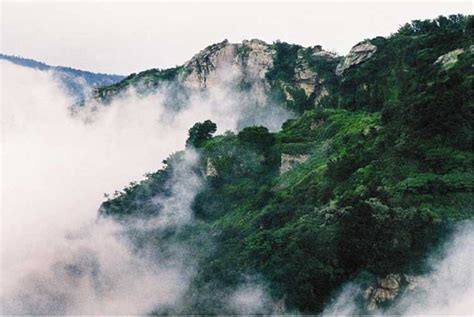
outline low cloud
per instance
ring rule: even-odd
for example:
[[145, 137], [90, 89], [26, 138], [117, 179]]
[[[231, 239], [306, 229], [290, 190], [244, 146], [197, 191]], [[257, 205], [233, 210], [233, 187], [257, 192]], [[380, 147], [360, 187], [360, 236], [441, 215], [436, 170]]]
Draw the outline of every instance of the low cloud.
[[[3, 313], [132, 314], [144, 313], [176, 304], [188, 285], [195, 268], [186, 257], [186, 250], [177, 244], [170, 258], [157, 258], [145, 249], [139, 252], [130, 246], [127, 236], [129, 228], [105, 219], [97, 219], [97, 210], [104, 198], [103, 194], [125, 187], [131, 181], [140, 181], [144, 174], [159, 169], [162, 161], [171, 153], [183, 149], [188, 130], [195, 122], [210, 119], [217, 123], [220, 132], [239, 129], [249, 108], [240, 108], [242, 99], [250, 106], [252, 97], [241, 95], [225, 86], [191, 95], [179, 112], [172, 112], [166, 105], [168, 86], [146, 97], [141, 97], [131, 90], [123, 97], [114, 99], [110, 105], [104, 106], [91, 102], [73, 111], [70, 106], [74, 101], [63, 88], [53, 73], [24, 68], [2, 61], [1, 65], [2, 111], [2, 188], [1, 192], [2, 226], [1, 238], [2, 252], [1, 296]], [[171, 197], [157, 199], [163, 213], [146, 224], [154, 229], [192, 222], [191, 203], [201, 184], [198, 176], [189, 177], [189, 171], [197, 161], [197, 154], [187, 151], [185, 162], [176, 170]], [[285, 121], [283, 117], [271, 119], [275, 127]]]

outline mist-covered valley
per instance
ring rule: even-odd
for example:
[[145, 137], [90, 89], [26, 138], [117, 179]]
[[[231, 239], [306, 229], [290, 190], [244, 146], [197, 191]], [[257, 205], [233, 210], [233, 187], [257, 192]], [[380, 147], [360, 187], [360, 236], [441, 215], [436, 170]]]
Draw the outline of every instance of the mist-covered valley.
[[453, 16], [408, 24], [388, 38], [379, 37], [359, 43], [344, 57], [315, 46], [307, 47], [279, 42], [268, 44], [258, 39], [235, 44], [224, 41], [205, 48], [183, 65], [169, 70], [154, 69], [130, 75], [118, 83], [98, 88], [89, 87], [78, 77], [77, 86], [84, 85], [80, 103], [53, 70], [33, 69], [1, 61], [2, 188], [1, 195], [1, 314], [120, 315], [163, 314], [385, 314], [390, 315], [473, 314], [474, 303], [472, 177], [472, 16]]
[[[138, 97], [132, 90], [106, 107], [92, 101], [78, 109], [73, 98], [52, 71], [33, 70], [2, 61], [2, 140], [2, 230], [2, 300], [4, 313], [51, 314], [145, 314], [158, 306], [175, 304], [185, 290], [194, 269], [192, 265], [184, 267], [184, 256], [178, 246], [175, 257], [163, 259], [163, 264], [146, 255], [147, 251], [136, 252], [124, 236], [125, 227], [110, 220], [98, 218], [97, 210], [106, 195], [110, 195], [134, 182], [140, 181], [148, 172], [158, 170], [169, 154], [184, 148], [188, 128], [196, 121], [211, 119], [218, 123], [221, 131], [235, 130], [243, 115], [240, 105], [243, 95], [234, 94], [224, 85], [206, 94], [195, 94], [188, 99], [189, 103], [178, 113], [166, 107], [164, 101], [168, 92], [166, 87], [145, 98]], [[198, 176], [193, 177], [187, 166], [183, 166], [183, 173], [176, 175], [176, 191], [171, 198], [159, 203], [166, 208], [160, 216], [146, 224], [138, 224], [139, 230], [185, 224], [192, 220], [191, 203], [201, 184]], [[291, 114], [283, 111], [278, 116], [267, 119], [280, 123]], [[188, 152], [184, 165], [195, 163], [197, 153]]]

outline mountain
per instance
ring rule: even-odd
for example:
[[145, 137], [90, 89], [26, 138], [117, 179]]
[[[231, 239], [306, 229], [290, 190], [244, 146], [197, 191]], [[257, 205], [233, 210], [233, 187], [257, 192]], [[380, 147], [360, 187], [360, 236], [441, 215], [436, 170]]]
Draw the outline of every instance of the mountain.
[[96, 73], [81, 70], [68, 67], [58, 66], [51, 66], [41, 62], [31, 59], [24, 58], [17, 56], [8, 55], [0, 53], [0, 60], [4, 60], [18, 65], [43, 71], [52, 71], [54, 75], [61, 82], [71, 95], [76, 97], [78, 101], [85, 98], [89, 90], [95, 87], [111, 85], [122, 80], [124, 76], [110, 74]]
[[113, 85], [99, 88], [95, 91], [95, 97], [106, 101], [111, 97], [122, 94], [131, 87], [144, 94], [149, 93], [170, 82], [178, 84], [180, 90], [195, 89], [209, 89], [231, 81], [233, 86], [246, 90], [252, 90], [254, 94], [264, 94], [273, 96], [280, 101], [285, 101], [288, 107], [301, 111], [319, 104], [324, 97], [328, 94], [328, 90], [335, 78], [333, 69], [341, 59], [336, 54], [323, 50], [321, 46], [308, 47], [280, 42], [269, 44], [257, 39], [235, 44], [225, 40], [207, 47], [181, 66], [164, 70], [152, 69], [136, 74], [132, 74], [118, 83]]
[[[162, 308], [154, 313], [236, 313], [225, 304], [242, 283], [255, 276], [263, 281], [269, 297], [255, 312], [266, 313], [300, 312], [313, 314], [322, 312], [343, 284], [355, 280], [363, 287], [356, 313], [386, 312], [402, 296], [422, 285], [416, 283], [416, 276], [426, 271], [426, 256], [442, 242], [456, 224], [474, 216], [472, 205], [474, 184], [472, 123], [474, 118], [473, 88], [474, 72], [474, 17], [457, 15], [408, 23], [388, 37], [378, 37], [357, 43], [346, 56], [339, 57], [316, 46], [309, 48], [280, 42], [269, 44], [255, 39], [234, 45], [226, 41], [207, 47], [182, 66], [165, 70], [154, 69], [131, 75], [118, 83], [95, 89], [95, 98], [107, 102], [124, 93], [131, 87], [145, 95], [167, 85], [173, 85], [180, 93], [190, 89], [206, 90], [218, 86], [227, 79], [238, 89], [256, 94], [262, 92], [273, 101], [272, 105], [285, 107], [294, 113], [294, 118], [285, 122], [280, 131], [271, 133], [266, 127], [256, 125], [215, 136], [216, 126], [210, 121], [196, 123], [190, 130], [186, 150], [172, 155], [164, 162], [166, 166], [104, 201], [99, 214], [130, 226], [130, 237], [138, 249], [149, 245], [156, 253], [171, 254], [171, 244], [187, 249], [197, 268], [184, 301], [175, 307]], [[194, 221], [178, 219], [175, 212], [184, 206], [189, 209]], [[134, 223], [155, 223], [138, 230]], [[157, 219], [166, 223], [165, 227], [155, 224]]]

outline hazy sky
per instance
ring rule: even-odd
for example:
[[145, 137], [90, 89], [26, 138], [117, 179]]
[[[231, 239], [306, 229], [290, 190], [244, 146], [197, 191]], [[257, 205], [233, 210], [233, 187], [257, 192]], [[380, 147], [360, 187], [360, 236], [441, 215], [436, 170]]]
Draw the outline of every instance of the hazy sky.
[[328, 2], [239, 2], [193, 2], [83, 1], [79, 2], [63, 1], [1, 1], [1, 52], [8, 54], [19, 55], [43, 61], [49, 64], [69, 66], [99, 72], [126, 74], [154, 67], [165, 68], [181, 64], [207, 45], [226, 39], [232, 42], [239, 42], [245, 39], [258, 38], [271, 43], [277, 39], [306, 46], [319, 45], [344, 55], [358, 41], [380, 35], [389, 35], [404, 23], [414, 19], [433, 18], [441, 14], [446, 15], [457, 13], [472, 14], [472, 5], [471, 1], [375, 2], [336, 1]]

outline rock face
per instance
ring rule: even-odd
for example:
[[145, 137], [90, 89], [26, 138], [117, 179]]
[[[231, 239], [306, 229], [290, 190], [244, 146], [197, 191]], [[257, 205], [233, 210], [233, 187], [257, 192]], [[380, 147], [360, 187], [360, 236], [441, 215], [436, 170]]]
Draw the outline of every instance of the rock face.
[[459, 55], [460, 55], [465, 52], [464, 51], [464, 50], [460, 48], [461, 49], [456, 49], [438, 57], [434, 64], [440, 64], [442, 68], [446, 70], [451, 68], [452, 67], [457, 63]]
[[296, 155], [292, 155], [283, 153], [281, 157], [280, 174], [287, 172], [294, 168], [296, 166], [307, 161], [310, 157], [310, 155], [306, 154]]
[[376, 46], [372, 44], [368, 41], [364, 41], [355, 45], [338, 65], [336, 69], [336, 75], [342, 76], [345, 71], [350, 68], [354, 66], [362, 63], [368, 60], [376, 52], [377, 48]]
[[379, 278], [375, 286], [371, 286], [364, 291], [364, 297], [367, 302], [367, 308], [369, 311], [377, 309], [382, 304], [392, 300], [399, 294], [402, 280], [400, 274], [390, 274], [383, 278]]
[[261, 81], [265, 79], [265, 74], [273, 65], [273, 51], [269, 45], [262, 41], [256, 39], [237, 44], [230, 43], [226, 40], [216, 44], [209, 46], [191, 58], [192, 59], [183, 65], [190, 71], [184, 80], [185, 84], [192, 88], [204, 89], [224, 83], [241, 79], [245, 74], [245, 78], [256, 81]]
[[185, 78], [185, 84], [192, 88], [203, 89], [216, 84], [217, 76], [215, 76], [216, 70], [226, 68], [231, 65], [237, 49], [236, 45], [229, 43], [226, 39], [225, 41], [209, 46], [197, 54], [189, 61], [184, 64], [185, 67], [191, 71]]
[[[253, 39], [234, 44], [225, 40], [219, 43], [209, 46], [197, 54], [189, 61], [183, 65], [189, 70], [183, 81], [186, 85], [192, 88], [203, 89], [230, 82], [236, 83], [243, 80], [247, 83], [251, 83], [258, 93], [268, 92], [270, 88], [270, 84], [266, 77], [267, 72], [272, 69], [276, 52], [274, 46], [257, 39]], [[307, 97], [315, 94], [318, 101], [329, 92], [324, 86], [324, 81], [310, 66], [303, 56], [303, 52], [304, 48], [301, 48], [298, 54], [294, 77], [291, 84], [285, 84], [285, 89], [302, 89]], [[335, 54], [325, 51], [319, 45], [312, 48], [312, 58], [322, 58], [328, 60], [333, 60], [337, 58]], [[287, 98], [292, 98], [287, 92]]]
[[406, 292], [411, 292], [417, 289], [427, 289], [427, 281], [426, 277], [403, 274], [389, 274], [383, 278], [378, 278], [376, 283], [374, 285], [370, 286], [364, 291], [363, 296], [366, 302], [366, 307], [368, 311], [373, 311], [381, 308], [385, 305], [389, 304], [398, 296], [410, 296]]
[[216, 169], [213, 163], [209, 157], [207, 160], [206, 171], [206, 173], [205, 173], [207, 177], [214, 177], [218, 176], [217, 170]]

